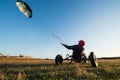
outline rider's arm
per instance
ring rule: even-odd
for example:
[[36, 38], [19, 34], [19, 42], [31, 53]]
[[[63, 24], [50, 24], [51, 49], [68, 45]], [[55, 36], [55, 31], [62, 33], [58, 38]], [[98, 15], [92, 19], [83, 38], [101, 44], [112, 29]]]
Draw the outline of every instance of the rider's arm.
[[65, 44], [61, 43], [65, 48], [69, 49], [73, 49], [73, 46], [69, 46]]

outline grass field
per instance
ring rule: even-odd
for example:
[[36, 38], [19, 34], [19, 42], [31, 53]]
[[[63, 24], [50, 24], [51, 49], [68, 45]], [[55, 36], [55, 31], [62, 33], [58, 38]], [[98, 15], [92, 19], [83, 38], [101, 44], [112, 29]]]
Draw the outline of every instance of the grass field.
[[95, 68], [93, 66], [92, 68], [90, 63], [84, 64], [76, 63], [68, 64], [67, 60], [66, 62], [65, 60], [62, 65], [55, 65], [54, 60], [39, 60], [21, 59], [22, 60], [16, 59], [0, 59], [0, 80], [120, 80], [120, 59], [114, 60], [99, 60], [99, 67]]

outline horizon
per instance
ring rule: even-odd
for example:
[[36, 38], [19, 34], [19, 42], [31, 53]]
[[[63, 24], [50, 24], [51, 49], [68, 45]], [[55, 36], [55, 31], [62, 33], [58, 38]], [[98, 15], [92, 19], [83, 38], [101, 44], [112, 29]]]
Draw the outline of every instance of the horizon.
[[[4, 55], [4, 53], [0, 53], [0, 57], [5, 56], [18, 56], [18, 57], [22, 55], [22, 56], [27, 57], [33, 58], [34, 60], [34, 58], [37, 59], [56, 59], [54, 58], [46, 58], [48, 57], [44, 58], [38, 57], [33, 57], [30, 55], [18, 54], [20, 55]], [[101, 58], [120, 58], [120, 56], [111, 56], [113, 57], [105, 56], [107, 57], [101, 56], [103, 57], [97, 57], [98, 59]], [[67, 57], [65, 56], [61, 56], [65, 59]], [[88, 54], [87, 58], [89, 56]], [[96, 54], [95, 53], [95, 55], [96, 55]]]

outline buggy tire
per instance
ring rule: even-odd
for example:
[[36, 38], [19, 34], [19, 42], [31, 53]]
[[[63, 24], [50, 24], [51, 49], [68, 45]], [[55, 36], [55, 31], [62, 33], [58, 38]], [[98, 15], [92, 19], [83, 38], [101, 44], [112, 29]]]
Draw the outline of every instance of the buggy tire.
[[89, 56], [89, 57], [92, 67], [97, 67], [98, 65], [98, 61], [95, 54], [93, 53], [95, 52], [91, 52]]
[[55, 64], [59, 65], [62, 64], [63, 60], [63, 59], [62, 55], [58, 54], [55, 58]]

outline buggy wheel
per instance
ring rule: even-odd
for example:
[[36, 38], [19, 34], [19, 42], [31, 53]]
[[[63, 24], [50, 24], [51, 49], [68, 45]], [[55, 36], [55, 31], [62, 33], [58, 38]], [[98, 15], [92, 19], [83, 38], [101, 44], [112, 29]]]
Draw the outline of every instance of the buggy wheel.
[[63, 60], [63, 59], [62, 55], [58, 54], [55, 58], [55, 64], [60, 65], [58, 64], [62, 64]]
[[95, 52], [91, 52], [89, 56], [89, 57], [91, 64], [93, 67], [97, 67], [98, 65], [98, 61], [95, 54], [93, 53]]

